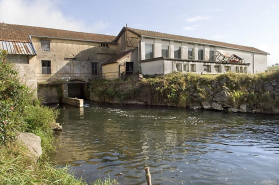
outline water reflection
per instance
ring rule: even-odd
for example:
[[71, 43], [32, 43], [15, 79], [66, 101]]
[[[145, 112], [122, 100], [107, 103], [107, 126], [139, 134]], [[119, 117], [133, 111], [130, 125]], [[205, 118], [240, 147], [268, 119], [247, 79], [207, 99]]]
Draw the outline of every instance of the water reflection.
[[72, 165], [77, 177], [82, 177], [89, 183], [99, 178], [110, 176], [118, 179], [119, 184], [145, 184], [144, 168], [145, 164], [149, 166], [151, 171], [153, 184], [271, 184], [279, 184], [279, 139], [278, 135], [279, 123], [279, 116], [263, 115], [229, 114], [218, 112], [204, 111], [186, 111], [182, 109], [134, 107], [102, 106], [92, 104], [82, 109], [69, 107], [61, 109], [61, 113], [58, 120], [63, 126], [63, 131], [56, 135], [59, 147], [55, 159], [62, 166], [67, 164]]

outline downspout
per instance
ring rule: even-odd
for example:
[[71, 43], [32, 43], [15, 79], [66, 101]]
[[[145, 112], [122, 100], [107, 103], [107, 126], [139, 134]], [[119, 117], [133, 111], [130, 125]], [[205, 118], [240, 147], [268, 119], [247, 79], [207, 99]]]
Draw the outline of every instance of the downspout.
[[140, 68], [141, 70], [140, 63], [140, 47], [139, 49], [140, 45], [140, 42], [138, 42], [138, 62], [137, 60], [138, 64], [138, 73], [141, 74]]
[[165, 68], [164, 57], [163, 60], [163, 75], [165, 75]]
[[255, 74], [255, 53], [253, 53], [253, 74]]

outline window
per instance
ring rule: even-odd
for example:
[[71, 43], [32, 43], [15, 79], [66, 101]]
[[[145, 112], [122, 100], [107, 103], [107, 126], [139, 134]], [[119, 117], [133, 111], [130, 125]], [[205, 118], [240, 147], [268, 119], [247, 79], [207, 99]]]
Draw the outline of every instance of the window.
[[243, 73], [244, 72], [243, 67], [240, 67], [240, 73]]
[[42, 51], [50, 51], [50, 41], [48, 40], [41, 40], [41, 47]]
[[247, 71], [247, 67], [244, 67], [244, 73], [245, 73], [249, 72]]
[[108, 44], [101, 43], [101, 47], [105, 47], [109, 48]]
[[169, 56], [169, 46], [162, 46], [162, 57], [164, 57], [168, 58]]
[[126, 62], [126, 75], [132, 75], [133, 73], [133, 66], [134, 62]]
[[210, 56], [209, 60], [212, 61], [214, 60], [214, 51], [211, 50], [210, 52]]
[[153, 44], [145, 44], [145, 59], [149, 59], [153, 58]]
[[203, 56], [203, 49], [199, 49], [198, 52], [198, 60], [203, 60], [204, 59]]
[[203, 71], [206, 72], [211, 72], [211, 66], [209, 65], [203, 65]]
[[42, 60], [42, 74], [51, 74], [51, 61], [47, 60]]
[[97, 68], [98, 66], [98, 62], [92, 62], [92, 75], [97, 75], [98, 73], [96, 72], [98, 72]]
[[236, 73], [239, 73], [240, 71], [239, 67], [237, 65], [236, 67]]
[[188, 59], [191, 60], [193, 59], [193, 49], [191, 48], [192, 49], [188, 49]]
[[174, 49], [174, 58], [180, 59], [181, 57], [181, 47], [179, 47], [175, 46]]
[[189, 65], [188, 64], [184, 64], [183, 67], [183, 71], [185, 72], [189, 72]]
[[225, 73], [226, 72], [227, 72], [231, 71], [231, 67], [229, 66], [224, 66]]
[[221, 71], [220, 65], [215, 65], [214, 67], [215, 73], [220, 73]]
[[182, 63], [177, 63], [176, 66], [176, 71], [182, 72]]
[[196, 72], [196, 64], [192, 64], [190, 65], [191, 69], [191, 72]]

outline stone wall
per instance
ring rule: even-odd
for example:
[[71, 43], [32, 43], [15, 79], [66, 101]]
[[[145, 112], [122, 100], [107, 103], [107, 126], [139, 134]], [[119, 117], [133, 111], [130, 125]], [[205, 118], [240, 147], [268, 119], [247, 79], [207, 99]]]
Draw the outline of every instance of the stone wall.
[[279, 107], [279, 72], [272, 74], [267, 74], [251, 75], [230, 73], [216, 76], [185, 74], [180, 73], [161, 76], [154, 78], [144, 79], [140, 80], [136, 79], [128, 81], [120, 81], [116, 82], [106, 81], [92, 81], [90, 89], [91, 95], [91, 100], [102, 102], [115, 103], [124, 103], [135, 102], [135, 104], [140, 104], [160, 106], [165, 106], [188, 107], [194, 109], [201, 109], [224, 110], [232, 112], [277, 112]]
[[62, 90], [62, 86], [60, 85], [41, 84], [40, 84], [38, 86], [38, 97], [43, 100], [43, 103], [59, 103], [62, 98], [63, 94]]

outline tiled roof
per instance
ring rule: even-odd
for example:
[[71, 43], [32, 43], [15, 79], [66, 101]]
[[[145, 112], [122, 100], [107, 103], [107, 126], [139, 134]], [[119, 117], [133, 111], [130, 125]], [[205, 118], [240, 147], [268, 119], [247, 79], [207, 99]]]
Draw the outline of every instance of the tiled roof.
[[79, 40], [93, 41], [104, 42], [112, 42], [115, 38], [115, 36], [99, 34], [88, 33], [71, 31], [57, 29], [38, 27], [30, 26], [18, 25], [12, 24], [0, 23], [0, 40], [11, 41], [30, 42], [29, 37], [27, 36], [31, 35], [58, 38], [62, 38], [66, 39]]
[[133, 49], [126, 51], [120, 53], [107, 60], [107, 61], [102, 64], [102, 66], [105, 65], [115, 63], [117, 63], [117, 61], [124, 57], [130, 53], [131, 53], [137, 50], [137, 48], [136, 48], [134, 49]]
[[185, 36], [175, 35], [164, 33], [152, 31], [143, 30], [131, 28], [129, 28], [127, 29], [139, 35], [143, 36], [147, 36], [155, 38], [170, 39], [172, 40], [183, 41], [191, 43], [205, 44], [210, 45], [224, 47], [228, 48], [232, 48], [240, 50], [249, 51], [259, 53], [268, 54], [267, 52], [257, 49], [257, 48], [239, 45], [222, 42], [204, 39], [188, 37]]

